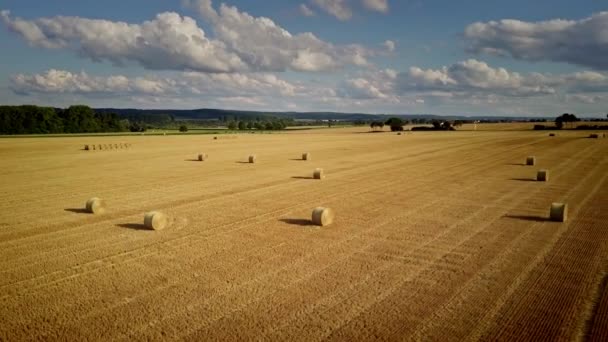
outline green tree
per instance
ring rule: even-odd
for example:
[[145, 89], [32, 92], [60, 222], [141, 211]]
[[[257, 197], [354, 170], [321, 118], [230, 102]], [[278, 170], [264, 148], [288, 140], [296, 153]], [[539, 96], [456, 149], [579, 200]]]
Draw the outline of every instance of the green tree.
[[235, 130], [237, 127], [237, 123], [235, 121], [231, 120], [228, 124], [228, 129], [233, 130]]
[[243, 121], [239, 121], [238, 125], [238, 129], [241, 130], [245, 130], [247, 127], [246, 123]]
[[188, 132], [188, 127], [186, 125], [182, 125], [179, 127], [179, 131], [182, 132]]
[[558, 129], [564, 128], [563, 127], [564, 123], [570, 123], [571, 129], [573, 126], [574, 122], [577, 122], [581, 120], [575, 116], [577, 115], [566, 113], [565, 113], [560, 116], [559, 116], [555, 119], [555, 123]]
[[370, 126], [374, 131], [379, 130], [383, 130], [383, 128], [385, 124], [383, 122], [379, 121], [373, 121], [370, 125]]
[[146, 130], [146, 125], [142, 122], [132, 122], [129, 127], [129, 131], [134, 132], [145, 132]]
[[402, 131], [405, 124], [403, 120], [399, 118], [395, 117], [391, 117], [393, 118], [389, 118], [385, 123], [385, 124], [390, 126], [391, 131]]
[[82, 105], [75, 105], [70, 107], [63, 112], [64, 116], [63, 118], [64, 128], [65, 133], [82, 133], [97, 132], [100, 130], [99, 123], [96, 119], [94, 111], [90, 107]]
[[249, 121], [247, 124], [247, 129], [251, 130], [252, 128], [253, 130], [254, 126], [253, 122]]

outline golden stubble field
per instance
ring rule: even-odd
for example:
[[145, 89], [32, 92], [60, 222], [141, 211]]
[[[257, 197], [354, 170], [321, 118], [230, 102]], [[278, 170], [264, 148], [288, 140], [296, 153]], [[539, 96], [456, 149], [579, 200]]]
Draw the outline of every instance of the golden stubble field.
[[[0, 139], [0, 340], [290, 340], [421, 340], [425, 341], [606, 339], [608, 335], [608, 297], [605, 280], [608, 263], [608, 139], [586, 139], [587, 132], [562, 133], [552, 138], [545, 132], [431, 132], [408, 134], [365, 134], [366, 128], [303, 131], [270, 135], [244, 134], [232, 139], [213, 140], [211, 136], [157, 136]], [[151, 209], [167, 213], [171, 226], [161, 232], [142, 229], [143, 214]], [[337, 215], [335, 224], [322, 228], [309, 225], [311, 210], [320, 205], [333, 208]], [[546, 221], [551, 202], [568, 202], [571, 216], [565, 224]], [[106, 200], [109, 210], [100, 216], [82, 213], [85, 201], [94, 195]], [[132, 143], [129, 150], [82, 151], [84, 144], [120, 143]], [[539, 168], [551, 170], [550, 183], [531, 181]], [[310, 179], [315, 168], [324, 168], [327, 177], [321, 181]], [[536, 156], [537, 166], [522, 166], [528, 154]], [[201, 151], [210, 155], [206, 162], [193, 161]], [[258, 155], [258, 164], [244, 163], [252, 152]], [[298, 160], [303, 152], [311, 152], [312, 161]]]

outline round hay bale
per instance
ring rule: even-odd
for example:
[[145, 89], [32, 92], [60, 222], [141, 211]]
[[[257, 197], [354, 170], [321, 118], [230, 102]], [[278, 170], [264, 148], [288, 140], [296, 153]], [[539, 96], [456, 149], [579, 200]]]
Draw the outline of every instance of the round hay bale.
[[595, 134], [590, 134], [589, 138], [595, 139], [599, 139], [600, 138], [599, 134], [597, 134], [593, 133]]
[[117, 150], [119, 147], [119, 145], [118, 144], [114, 144], [114, 146]]
[[314, 179], [318, 179], [320, 180], [324, 178], [324, 170], [320, 168], [316, 168], [313, 173], [313, 177]]
[[302, 160], [306, 161], [311, 160], [311, 154], [308, 152], [304, 153], [302, 155]]
[[550, 219], [551, 221], [560, 222], [565, 222], [567, 219], [567, 211], [568, 207], [567, 204], [563, 203], [553, 203], [551, 204], [550, 213]]
[[216, 136], [214, 136], [213, 139], [216, 140], [219, 138]]
[[536, 158], [534, 156], [530, 156], [528, 157], [527, 157], [526, 161], [526, 165], [530, 166], [534, 166], [536, 163]]
[[200, 153], [198, 156], [198, 161], [203, 161], [207, 160], [208, 156], [206, 153]]
[[249, 163], [256, 163], [257, 159], [257, 156], [255, 155], [250, 155], [248, 159], [249, 161]]
[[322, 207], [318, 207], [313, 210], [312, 215], [312, 221], [314, 225], [321, 226], [321, 227], [329, 225], [333, 223], [335, 216], [335, 214], [333, 210], [329, 208]]
[[96, 150], [96, 145], [90, 145], [92, 146], [92, 150]]
[[402, 135], [402, 133], [400, 132], [398, 132], [397, 135]]
[[547, 170], [542, 169], [537, 172], [537, 181], [544, 182], [548, 182], [549, 180], [549, 171]]
[[87, 151], [90, 149], [89, 146], [90, 145], [84, 145], [84, 150], [88, 150]]
[[89, 199], [86, 203], [86, 211], [93, 214], [100, 214], [104, 212], [105, 210], [105, 201], [99, 198], [95, 197]]
[[145, 213], [144, 218], [144, 226], [149, 229], [154, 230], [161, 230], [167, 227], [168, 223], [167, 217], [162, 212], [153, 211]]
[[554, 137], [557, 135], [554, 133], [550, 133], [549, 135], [550, 137]]

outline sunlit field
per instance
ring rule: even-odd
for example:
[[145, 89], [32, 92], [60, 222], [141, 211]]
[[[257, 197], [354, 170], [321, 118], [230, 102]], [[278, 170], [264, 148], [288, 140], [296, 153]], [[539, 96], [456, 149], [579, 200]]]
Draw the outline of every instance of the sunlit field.
[[[570, 340], [584, 336], [605, 339], [608, 310], [605, 279], [608, 250], [608, 139], [588, 139], [586, 132], [562, 132], [551, 138], [547, 132], [513, 131], [408, 132], [368, 134], [368, 126], [265, 134], [162, 136], [142, 136], [0, 139], [0, 297], [0, 340], [144, 340], [148, 339], [227, 340], [384, 340], [461, 341], [466, 339], [509, 340]], [[320, 205], [335, 210], [335, 223], [324, 227], [311, 225], [311, 212]], [[164, 230], [148, 230], [143, 224], [144, 212], [161, 211], [169, 220]], [[552, 202], [568, 203], [568, 220], [562, 223], [548, 220]], [[106, 213], [92, 215], [84, 210], [85, 202], [93, 196], [106, 200]], [[84, 144], [126, 144], [131, 147], [84, 151]], [[550, 170], [549, 182], [535, 181], [538, 169]], [[311, 177], [316, 167], [324, 169], [326, 177], [320, 181]], [[527, 156], [536, 156], [536, 166], [524, 166]], [[256, 164], [247, 163], [250, 154], [258, 155]], [[196, 160], [199, 153], [209, 154], [205, 162]], [[310, 152], [311, 160], [300, 160], [303, 152]]]

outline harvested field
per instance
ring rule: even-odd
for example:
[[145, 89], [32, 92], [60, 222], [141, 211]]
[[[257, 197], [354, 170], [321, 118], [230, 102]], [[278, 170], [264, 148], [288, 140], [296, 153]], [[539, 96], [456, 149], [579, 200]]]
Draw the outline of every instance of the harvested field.
[[[245, 133], [236, 139], [214, 140], [208, 136], [130, 136], [123, 139], [137, 147], [117, 153], [91, 153], [83, 150], [87, 137], [0, 139], [0, 340], [286, 340], [412, 340], [435, 341], [489, 340], [570, 340], [587, 337], [603, 341], [608, 334], [608, 297], [605, 276], [608, 272], [608, 139], [591, 140], [585, 132], [561, 132], [557, 138], [535, 131], [419, 132], [400, 137], [394, 134], [361, 134], [366, 128], [340, 128], [262, 135]], [[310, 220], [312, 210], [319, 206], [333, 208], [337, 218], [330, 227], [315, 227]], [[310, 177], [311, 165], [294, 158], [306, 150], [314, 156], [314, 166], [330, 171], [332, 176], [319, 183]], [[167, 215], [166, 229], [158, 231], [146, 229], [142, 222], [144, 213], [154, 210]], [[551, 170], [551, 182], [536, 182], [524, 162], [527, 155], [536, 155], [538, 167]], [[567, 223], [548, 221], [548, 209], [553, 202], [569, 203]], [[103, 215], [86, 214], [83, 201], [92, 197], [103, 198], [108, 207]], [[244, 167], [242, 158], [255, 150], [264, 160], [254, 167]], [[214, 157], [204, 164], [187, 162], [202, 149]]]

